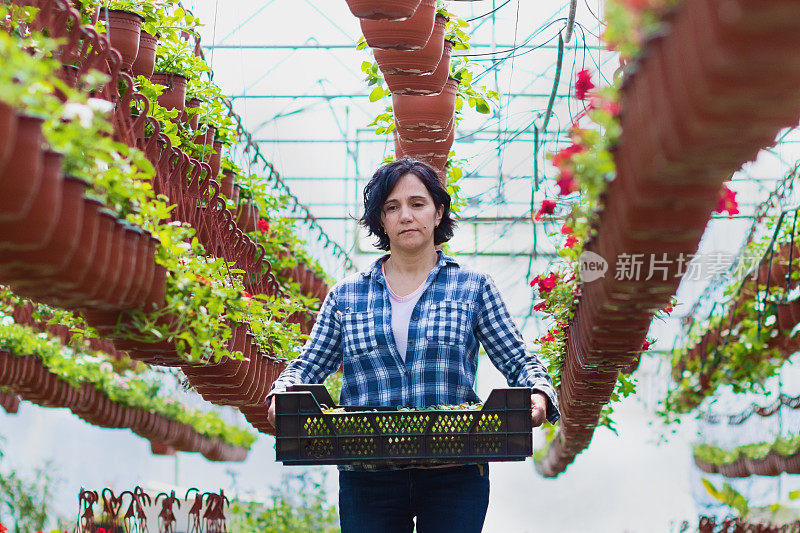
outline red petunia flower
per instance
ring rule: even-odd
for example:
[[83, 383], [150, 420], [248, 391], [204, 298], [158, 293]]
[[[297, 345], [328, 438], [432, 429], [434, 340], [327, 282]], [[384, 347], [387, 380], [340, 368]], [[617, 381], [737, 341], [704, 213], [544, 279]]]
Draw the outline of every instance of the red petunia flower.
[[723, 185], [715, 212], [720, 213], [727, 211], [730, 218], [739, 213], [738, 206], [736, 199], [736, 192], [728, 188], [727, 185]]
[[574, 230], [573, 229], [572, 227], [565, 223], [560, 230], [561, 234], [568, 235], [572, 234]]
[[575, 85], [575, 95], [578, 100], [585, 100], [587, 97], [587, 93], [592, 89], [596, 87], [591, 80], [591, 73], [585, 69], [579, 72], [577, 78]]
[[533, 308], [534, 311], [545, 311], [547, 308], [547, 302], [543, 300], [543, 301], [540, 302], [534, 305]]
[[642, 351], [647, 351], [650, 349], [651, 345], [651, 343], [647, 340], [645, 340], [642, 346]]
[[269, 221], [266, 219], [262, 218], [258, 220], [257, 225], [257, 229], [263, 234], [268, 232], [270, 228]]
[[561, 195], [567, 195], [577, 190], [578, 190], [578, 184], [574, 177], [572, 173], [569, 169], [564, 169], [556, 183], [559, 187]]
[[0, 525], [0, 533], [6, 533], [8, 530], [1, 522]]
[[553, 342], [555, 341], [555, 337], [550, 333], [549, 332], [539, 340], [542, 342]]
[[566, 248], [571, 248], [580, 241], [578, 239], [575, 235], [568, 235], [565, 245]]
[[570, 162], [573, 156], [586, 150], [582, 145], [576, 144], [574, 143], [554, 154], [552, 159], [553, 165], [561, 169], [566, 163]]
[[553, 214], [557, 205], [556, 201], [548, 200], [544, 200], [541, 205], [534, 218], [535, 221], [540, 221], [543, 216]]
[[557, 275], [554, 273], [550, 273], [546, 278], [541, 278], [538, 282], [538, 287], [540, 294], [549, 293], [557, 285], [558, 281]]

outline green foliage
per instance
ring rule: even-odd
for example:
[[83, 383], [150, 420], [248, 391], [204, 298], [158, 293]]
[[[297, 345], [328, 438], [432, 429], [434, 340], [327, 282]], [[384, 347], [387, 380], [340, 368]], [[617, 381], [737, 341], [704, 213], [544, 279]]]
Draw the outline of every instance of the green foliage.
[[726, 505], [738, 511], [739, 515], [743, 517], [747, 516], [750, 511], [747, 499], [741, 494], [731, 487], [729, 483], [724, 483], [722, 489], [718, 489], [707, 479], [703, 478], [702, 483], [709, 494], [716, 499]]
[[273, 489], [270, 503], [266, 505], [235, 499], [231, 502], [228, 525], [230, 533], [293, 533], [298, 532], [335, 533], [339, 531], [337, 511], [335, 507], [329, 504], [324, 486], [325, 476], [319, 481], [313, 479], [305, 472], [293, 478], [287, 479], [278, 487]]
[[45, 333], [36, 333], [27, 327], [15, 324], [11, 318], [0, 313], [0, 350], [19, 356], [34, 355], [40, 358], [47, 369], [73, 386], [79, 387], [84, 383], [91, 383], [97, 388], [107, 394], [110, 399], [123, 405], [158, 413], [191, 426], [200, 433], [210, 437], [218, 437], [233, 445], [249, 447], [256, 437], [248, 431], [225, 424], [218, 414], [188, 409], [168, 394], [162, 383], [140, 377], [129, 371], [117, 373], [110, 362], [100, 353], [93, 354], [81, 353], [63, 345]]
[[[55, 491], [60, 483], [56, 476], [54, 465], [48, 461], [36, 469], [31, 476], [22, 475], [19, 471], [5, 467], [0, 472], [0, 523], [14, 527], [9, 530], [18, 533], [29, 533], [43, 530], [49, 519], [53, 521], [54, 511], [51, 506]], [[55, 518], [62, 526], [66, 525], [63, 519]], [[61, 526], [54, 531], [61, 532]]]

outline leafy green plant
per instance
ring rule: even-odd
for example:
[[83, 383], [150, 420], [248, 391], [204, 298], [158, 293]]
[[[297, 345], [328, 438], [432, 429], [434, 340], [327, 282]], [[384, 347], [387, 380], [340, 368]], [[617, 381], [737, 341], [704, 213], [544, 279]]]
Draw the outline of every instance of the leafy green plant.
[[[66, 520], [55, 515], [52, 503], [56, 490], [61, 482], [55, 472], [55, 466], [52, 462], [48, 461], [41, 466], [36, 468], [29, 477], [16, 470], [7, 467], [0, 470], [0, 524], [13, 525], [12, 531], [16, 533], [27, 533], [43, 530], [48, 522], [56, 522], [58, 526], [53, 533], [60, 533], [62, 529], [68, 527]], [[0, 466], [4, 466], [0, 461]]]
[[45, 333], [37, 333], [27, 327], [15, 324], [11, 318], [0, 313], [0, 349], [17, 356], [36, 355], [48, 370], [75, 387], [79, 387], [84, 383], [91, 383], [99, 390], [103, 391], [111, 400], [129, 407], [136, 407], [163, 415], [189, 425], [207, 437], [218, 437], [233, 445], [249, 447], [256, 437], [248, 431], [224, 423], [217, 413], [188, 409], [167, 393], [163, 383], [140, 376], [131, 371], [117, 372], [106, 358], [99, 354], [82, 353], [65, 346]]
[[325, 480], [324, 473], [321, 480], [314, 480], [306, 472], [292, 478], [287, 478], [277, 487], [273, 489], [270, 502], [266, 504], [245, 501], [239, 498], [234, 499], [231, 503], [228, 521], [229, 530], [233, 533], [292, 533], [301, 531], [306, 532], [335, 533], [339, 531], [337, 511], [335, 506], [328, 503], [328, 496], [324, 486]]

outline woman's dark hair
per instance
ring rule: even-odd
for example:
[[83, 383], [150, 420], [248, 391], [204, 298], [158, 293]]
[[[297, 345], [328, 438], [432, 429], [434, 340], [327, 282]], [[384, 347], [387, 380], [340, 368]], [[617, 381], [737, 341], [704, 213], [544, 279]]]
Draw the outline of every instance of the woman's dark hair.
[[377, 169], [364, 189], [364, 200], [365, 212], [359, 222], [368, 230], [369, 234], [378, 237], [377, 247], [387, 252], [390, 248], [389, 238], [381, 226], [381, 213], [384, 203], [400, 178], [405, 175], [410, 173], [418, 177], [425, 186], [432, 198], [436, 209], [443, 205], [443, 213], [441, 221], [434, 231], [434, 244], [438, 245], [450, 240], [453, 236], [456, 223], [450, 213], [451, 199], [446, 189], [440, 181], [435, 170], [426, 163], [411, 159], [406, 157], [383, 165]]

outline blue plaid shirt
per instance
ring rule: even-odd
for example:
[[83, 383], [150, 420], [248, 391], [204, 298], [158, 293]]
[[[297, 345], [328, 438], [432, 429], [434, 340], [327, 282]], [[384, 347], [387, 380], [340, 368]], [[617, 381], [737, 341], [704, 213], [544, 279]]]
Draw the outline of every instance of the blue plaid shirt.
[[343, 381], [339, 405], [407, 407], [421, 408], [439, 405], [481, 401], [474, 389], [480, 341], [494, 365], [504, 374], [509, 385], [529, 387], [546, 395], [549, 399], [546, 415], [551, 423], [560, 418], [555, 392], [545, 367], [535, 355], [526, 353], [521, 335], [512, 320], [493, 280], [487, 275], [461, 268], [456, 261], [439, 251], [437, 263], [429, 274], [410, 320], [406, 361], [401, 358], [392, 333], [389, 294], [381, 266], [385, 256], [375, 262], [370, 270], [352, 275], [335, 285], [322, 304], [316, 323], [298, 358], [292, 361], [275, 382], [272, 391], [279, 391], [294, 383], [320, 383], [343, 364]]

